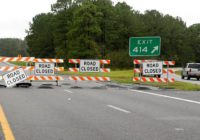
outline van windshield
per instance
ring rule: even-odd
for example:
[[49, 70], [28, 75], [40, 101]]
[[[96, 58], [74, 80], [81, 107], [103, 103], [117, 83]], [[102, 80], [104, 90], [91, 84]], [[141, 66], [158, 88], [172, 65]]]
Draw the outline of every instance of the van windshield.
[[194, 68], [199, 69], [200, 68], [200, 64], [190, 64], [189, 63], [188, 68]]

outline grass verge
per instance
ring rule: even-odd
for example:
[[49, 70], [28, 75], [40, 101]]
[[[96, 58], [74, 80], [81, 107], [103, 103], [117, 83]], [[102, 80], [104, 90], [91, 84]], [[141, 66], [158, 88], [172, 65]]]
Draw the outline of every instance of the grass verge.
[[[165, 88], [181, 90], [194, 91], [200, 91], [200, 85], [198, 85], [182, 82], [177, 82], [166, 84], [168, 83], [161, 83], [139, 82], [133, 82], [132, 79], [134, 76], [133, 70], [114, 70], [116, 71], [112, 71], [109, 73], [81, 73], [79, 72], [77, 73], [65, 71], [64, 72], [60, 72], [60, 74], [69, 75], [86, 76], [101, 76], [110, 77], [112, 81], [119, 83], [134, 84], [139, 84], [153, 86], [161, 88]], [[13, 62], [11, 63], [20, 66], [26, 66], [26, 63], [24, 62]], [[176, 71], [176, 74], [181, 75], [181, 71]], [[135, 74], [135, 77], [139, 75]]]
[[9, 62], [12, 64], [19, 66], [26, 66], [26, 62]]
[[181, 76], [181, 72], [183, 71], [179, 70], [181, 71], [177, 71], [174, 73]]
[[[134, 84], [139, 84], [153, 86], [161, 88], [175, 89], [180, 90], [196, 91], [200, 91], [200, 85], [196, 85], [188, 83], [182, 82], [166, 83], [160, 83], [140, 82], [133, 82], [132, 79], [134, 76], [133, 70], [114, 70], [116, 71], [112, 71], [109, 73], [81, 73], [79, 72], [77, 73], [65, 71], [60, 73], [61, 74], [68, 75], [85, 76], [103, 76], [110, 77], [112, 81], [119, 83]], [[134, 75], [137, 76], [139, 75]]]

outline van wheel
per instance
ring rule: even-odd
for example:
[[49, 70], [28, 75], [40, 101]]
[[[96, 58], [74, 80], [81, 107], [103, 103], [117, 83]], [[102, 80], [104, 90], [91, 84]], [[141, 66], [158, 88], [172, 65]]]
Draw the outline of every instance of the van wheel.
[[184, 76], [182, 74], [181, 78], [184, 79]]
[[197, 77], [197, 81], [198, 79], [199, 81], [200, 77]]
[[189, 77], [188, 75], [187, 80], [190, 80], [190, 76]]

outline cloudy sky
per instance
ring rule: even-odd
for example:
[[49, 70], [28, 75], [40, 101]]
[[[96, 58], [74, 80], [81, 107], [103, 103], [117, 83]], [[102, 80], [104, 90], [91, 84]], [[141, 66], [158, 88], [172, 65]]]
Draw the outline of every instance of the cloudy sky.
[[[195, 23], [200, 23], [200, 0], [125, 0], [127, 3], [129, 5], [134, 9], [139, 11], [143, 13], [145, 10], [154, 9], [155, 9], [164, 14], [168, 14], [173, 16], [176, 17], [176, 16], [180, 17], [186, 22], [187, 26], [189, 26]], [[121, 1], [119, 2], [123, 2], [123, 0], [113, 0], [116, 2]]]
[[[24, 39], [26, 35], [25, 30], [29, 28], [29, 23], [35, 15], [43, 12], [47, 12], [50, 11], [50, 5], [56, 2], [56, 0], [0, 0], [0, 38], [2, 38], [11, 37]], [[124, 0], [126, 3], [130, 5], [134, 9], [139, 11], [142, 13], [146, 10], [155, 9], [159, 11], [164, 14], [169, 14], [176, 17], [177, 16], [181, 17], [186, 23], [188, 27], [189, 26], [195, 23], [200, 23], [200, 0]], [[122, 2], [123, 0], [113, 0], [115, 3], [119, 1]]]

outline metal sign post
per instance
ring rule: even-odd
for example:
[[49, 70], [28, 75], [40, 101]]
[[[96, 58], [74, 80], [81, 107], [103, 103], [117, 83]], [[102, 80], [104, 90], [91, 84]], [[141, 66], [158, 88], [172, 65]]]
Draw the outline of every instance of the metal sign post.
[[169, 65], [167, 65], [167, 86], [169, 83]]
[[[142, 75], [142, 71], [140, 73], [140, 85], [141, 83]], [[139, 69], [142, 70], [142, 66], [144, 64], [141, 64]]]
[[[58, 75], [58, 72], [57, 71], [55, 72], [56, 78], [56, 86], [58, 86], [58, 77], [57, 79]], [[58, 67], [58, 63], [56, 61], [55, 66], [57, 69]]]

